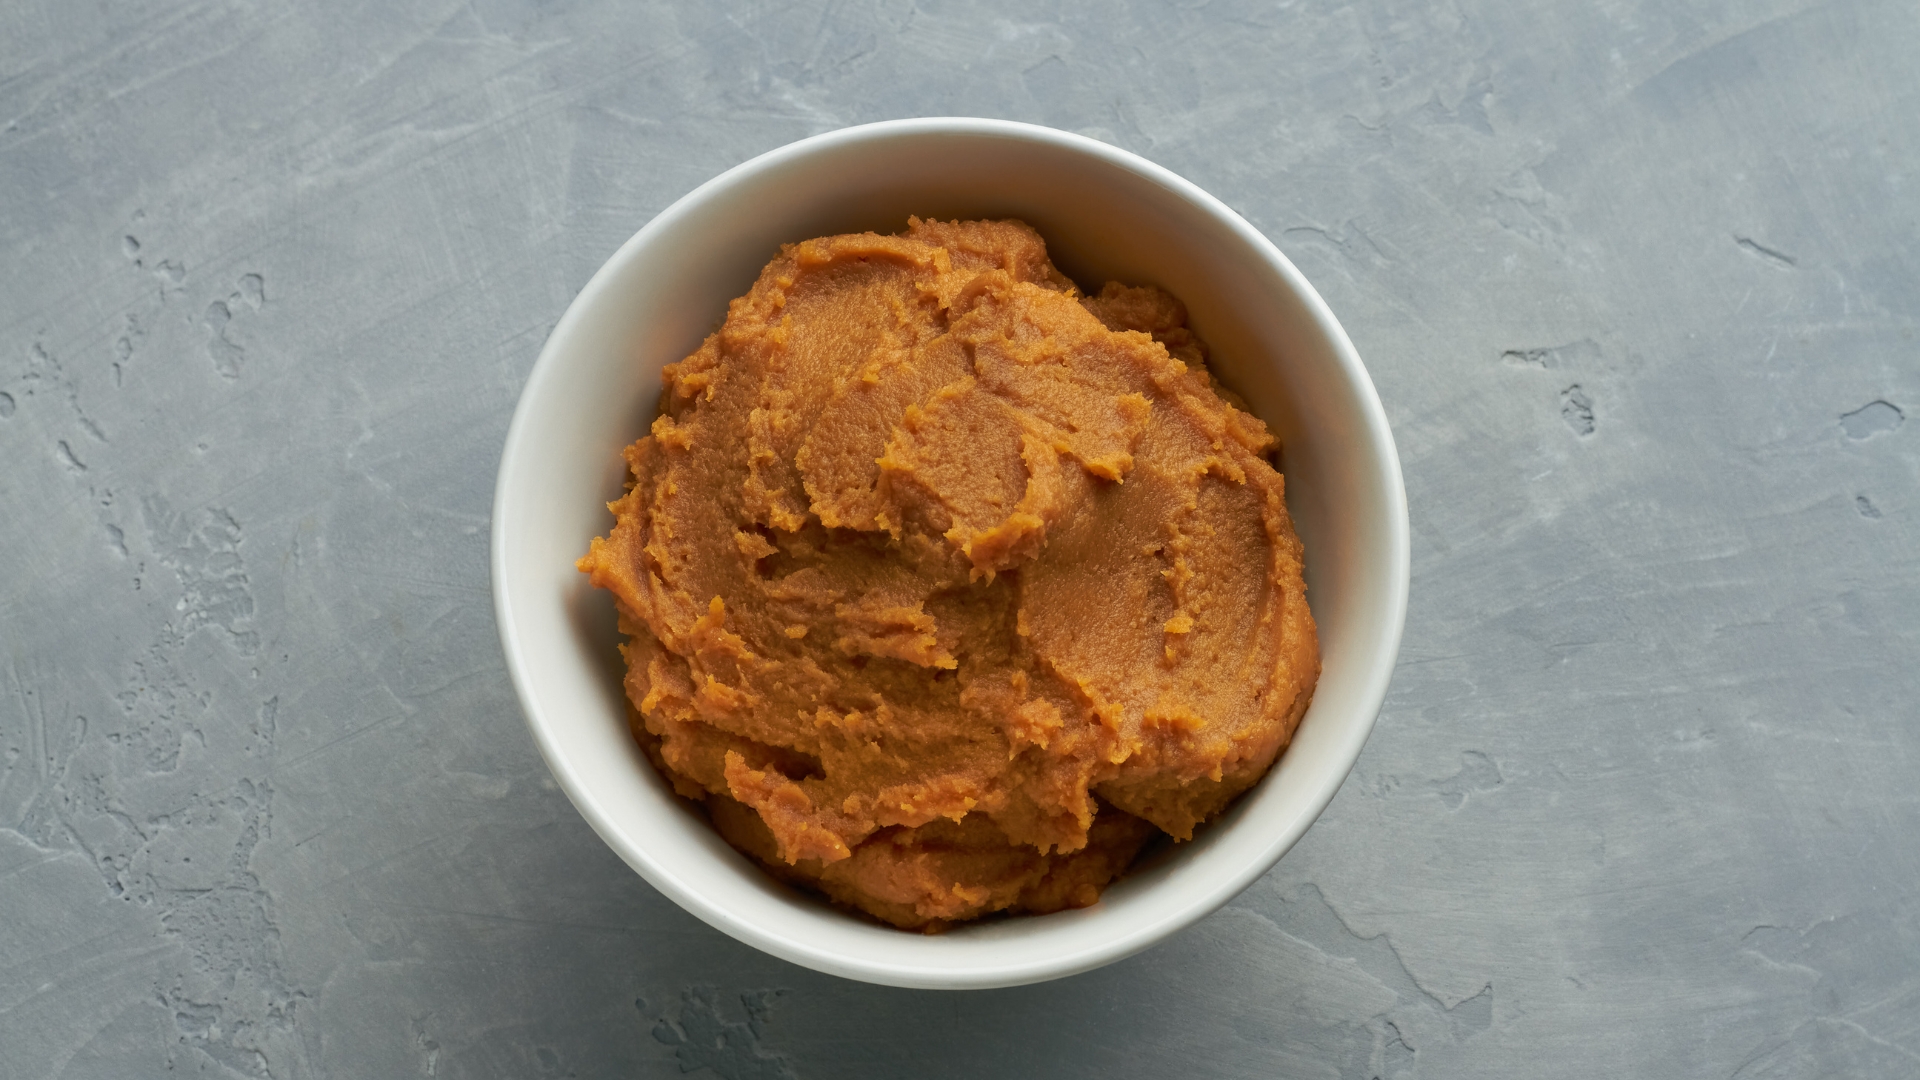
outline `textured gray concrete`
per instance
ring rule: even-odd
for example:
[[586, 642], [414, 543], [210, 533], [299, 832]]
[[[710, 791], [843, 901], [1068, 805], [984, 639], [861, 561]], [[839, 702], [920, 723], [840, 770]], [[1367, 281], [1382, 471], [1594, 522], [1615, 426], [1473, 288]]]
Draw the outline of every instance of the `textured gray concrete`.
[[[1615, 0], [1106, 3], [222, 2], [0, 4], [0, 1046], [0, 1076], [485, 1077], [1162, 1077], [1920, 1076], [1920, 63], [1920, 11], [1911, 0]], [[1375, 736], [1330, 812], [1280, 866], [1228, 909], [1156, 950], [1091, 975], [1013, 991], [955, 994], [880, 989], [811, 974], [732, 943], [655, 894], [596, 840], [548, 778], [521, 723], [495, 640], [486, 563], [490, 486], [511, 406], [546, 333], [597, 264], [654, 212], [722, 168], [800, 136], [864, 120], [943, 112], [1010, 117], [1096, 134], [1191, 176], [1271, 235], [1321, 288], [1368, 361], [1400, 441], [1413, 514], [1415, 590], [1402, 661]]]

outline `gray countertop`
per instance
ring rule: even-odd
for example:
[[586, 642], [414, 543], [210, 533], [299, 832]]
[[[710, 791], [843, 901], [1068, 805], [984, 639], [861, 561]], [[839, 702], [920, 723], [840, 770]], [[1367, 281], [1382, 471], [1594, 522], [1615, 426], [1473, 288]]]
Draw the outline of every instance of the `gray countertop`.
[[[1163, 1077], [1920, 1076], [1920, 10], [1911, 1], [979, 3], [155, 2], [108, 5], [10, 0], [0, 10], [0, 1077], [458, 1077]], [[1013, 991], [903, 992], [819, 976], [737, 945], [657, 895], [596, 839], [549, 778], [523, 726], [495, 638], [486, 555], [492, 479], [512, 406], [545, 335], [595, 267], [654, 213], [723, 168], [801, 136], [856, 122], [928, 113], [1010, 117], [1092, 134], [1152, 158], [1213, 191], [1283, 247], [1327, 297], [1370, 366], [1400, 445], [1413, 521], [1413, 599], [1398, 673], [1371, 743], [1328, 813], [1278, 867], [1223, 911], [1154, 950], [1089, 975]]]

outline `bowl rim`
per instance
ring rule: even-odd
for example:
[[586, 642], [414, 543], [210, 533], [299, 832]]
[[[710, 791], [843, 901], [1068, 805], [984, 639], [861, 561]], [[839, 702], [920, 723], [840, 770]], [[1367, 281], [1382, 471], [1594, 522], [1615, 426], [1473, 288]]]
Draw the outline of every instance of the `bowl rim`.
[[[1350, 774], [1384, 703], [1403, 635], [1410, 588], [1410, 529], [1404, 483], [1397, 448], [1373, 382], [1347, 334], [1319, 293], [1274, 243], [1227, 205], [1189, 180], [1141, 156], [1086, 136], [1035, 124], [974, 117], [927, 117], [890, 120], [846, 127], [806, 137], [757, 155], [710, 178], [654, 215], [594, 272], [550, 332], [521, 389], [499, 460], [492, 510], [489, 563], [498, 635], [522, 714], [551, 773], [586, 822], [630, 867], [689, 913], [745, 944], [807, 968], [862, 981], [923, 988], [989, 988], [1033, 983], [1084, 972], [1144, 950], [1216, 911], [1273, 867], [1319, 817]], [[1091, 157], [1160, 186], [1215, 219], [1271, 268], [1302, 303], [1359, 400], [1364, 435], [1379, 460], [1387, 503], [1382, 523], [1392, 565], [1370, 660], [1358, 697], [1364, 719], [1343, 726], [1330, 756], [1340, 767], [1327, 769], [1297, 820], [1271, 837], [1258, 856], [1159, 918], [1135, 925], [1130, 931], [1071, 953], [1050, 953], [1014, 964], [931, 966], [856, 958], [741, 919], [629, 840], [569, 761], [541, 708], [516, 626], [510, 571], [511, 466], [529, 439], [540, 389], [561, 367], [566, 344], [589, 311], [603, 303], [618, 271], [654, 238], [721, 191], [791, 161], [871, 141], [926, 135], [957, 135], [1039, 143]]]

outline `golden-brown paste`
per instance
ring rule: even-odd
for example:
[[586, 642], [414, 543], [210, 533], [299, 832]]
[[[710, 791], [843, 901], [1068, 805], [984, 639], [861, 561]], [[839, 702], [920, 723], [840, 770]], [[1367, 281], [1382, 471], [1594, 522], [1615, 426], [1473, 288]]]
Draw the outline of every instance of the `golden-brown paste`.
[[626, 450], [634, 481], [579, 567], [616, 597], [636, 736], [679, 793], [703, 802], [722, 835], [780, 875], [900, 927], [930, 929], [997, 911], [1051, 911], [1090, 904], [1159, 830], [1183, 840], [1263, 775], [1290, 739], [1318, 678], [1318, 644], [1268, 429], [1213, 387], [1181, 303], [1160, 289], [1112, 284], [1087, 297], [1053, 267], [1039, 234], [1019, 221], [911, 221], [902, 235], [836, 235], [784, 247], [696, 352], [670, 367], [653, 431]]

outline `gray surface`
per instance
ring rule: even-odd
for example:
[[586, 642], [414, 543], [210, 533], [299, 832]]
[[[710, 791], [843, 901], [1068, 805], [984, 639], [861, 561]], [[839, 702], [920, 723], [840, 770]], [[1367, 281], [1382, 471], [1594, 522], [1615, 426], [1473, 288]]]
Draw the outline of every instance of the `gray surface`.
[[[1909, 0], [1818, 5], [1777, 2], [923, 4], [298, 3], [40, 3], [0, 13], [0, 1077], [398, 1076], [1083, 1077], [1920, 1076], [1920, 340], [1920, 13]], [[1400, 670], [1374, 738], [1330, 812], [1278, 868], [1222, 913], [1156, 950], [1091, 975], [1017, 991], [953, 994], [878, 989], [811, 974], [732, 943], [656, 895], [596, 840], [544, 773], [514, 704], [494, 635], [486, 562], [491, 481], [512, 404], [544, 336], [596, 265], [654, 212], [722, 168], [803, 135], [872, 118], [948, 113], [1006, 116], [1087, 132], [1150, 156], [1218, 194], [1283, 246], [1324, 293], [1369, 363], [1400, 442], [1413, 514], [1415, 591]]]

